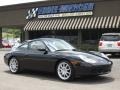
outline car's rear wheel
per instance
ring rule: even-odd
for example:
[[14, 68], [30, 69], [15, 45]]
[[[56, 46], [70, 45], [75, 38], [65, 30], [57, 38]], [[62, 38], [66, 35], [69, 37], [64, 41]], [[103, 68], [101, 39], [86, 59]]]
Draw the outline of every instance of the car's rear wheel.
[[20, 72], [20, 68], [18, 60], [14, 57], [10, 59], [9, 64], [9, 68], [11, 72], [15, 74]]
[[65, 81], [73, 80], [74, 78], [74, 70], [72, 64], [67, 61], [62, 61], [58, 64], [57, 69], [57, 71], [56, 69], [58, 77], [62, 80]]

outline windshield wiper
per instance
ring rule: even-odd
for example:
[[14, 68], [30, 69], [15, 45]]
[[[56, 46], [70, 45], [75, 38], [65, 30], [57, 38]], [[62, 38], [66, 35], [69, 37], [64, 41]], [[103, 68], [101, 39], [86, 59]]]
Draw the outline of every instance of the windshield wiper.
[[58, 49], [60, 50], [55, 50], [58, 51], [68, 51], [68, 49]]
[[76, 51], [76, 49], [61, 49], [59, 50], [55, 50], [58, 51]]
[[72, 49], [72, 51], [77, 51], [77, 49]]

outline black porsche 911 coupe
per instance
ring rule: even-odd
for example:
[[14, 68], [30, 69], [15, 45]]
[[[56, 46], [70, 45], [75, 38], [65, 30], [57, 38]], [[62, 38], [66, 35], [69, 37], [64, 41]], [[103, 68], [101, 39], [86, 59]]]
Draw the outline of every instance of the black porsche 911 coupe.
[[16, 74], [23, 70], [37, 70], [47, 72], [52, 72], [57, 73], [58, 76], [61, 80], [66, 81], [74, 79], [76, 77], [86, 75], [97, 75], [108, 74], [110, 71], [111, 73], [112, 63], [113, 65], [112, 61], [110, 61], [108, 57], [101, 53], [93, 51], [89, 52], [79, 51], [71, 45], [69, 44], [65, 41], [60, 39], [50, 38], [40, 38], [38, 39], [30, 40], [30, 41], [20, 44], [17, 48], [10, 52], [5, 54], [4, 59], [5, 63], [8, 65], [11, 72]]

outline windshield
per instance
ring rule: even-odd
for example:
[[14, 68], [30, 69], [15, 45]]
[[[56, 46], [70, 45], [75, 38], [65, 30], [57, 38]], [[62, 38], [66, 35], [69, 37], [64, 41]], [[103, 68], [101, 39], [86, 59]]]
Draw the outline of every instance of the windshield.
[[117, 35], [105, 35], [101, 37], [101, 40], [104, 41], [119, 41], [120, 39], [120, 37]]
[[51, 40], [46, 40], [44, 41], [45, 43], [51, 51], [61, 51], [64, 50], [62, 51], [67, 50], [74, 50], [75, 48], [63, 40], [57, 39], [49, 39]]

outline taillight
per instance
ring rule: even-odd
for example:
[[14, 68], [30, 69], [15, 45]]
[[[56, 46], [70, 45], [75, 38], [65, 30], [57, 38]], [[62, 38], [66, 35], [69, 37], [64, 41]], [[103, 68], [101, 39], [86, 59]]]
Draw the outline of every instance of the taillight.
[[99, 46], [102, 46], [103, 43], [101, 42], [99, 42]]
[[120, 46], [120, 42], [117, 42], [117, 45]]

